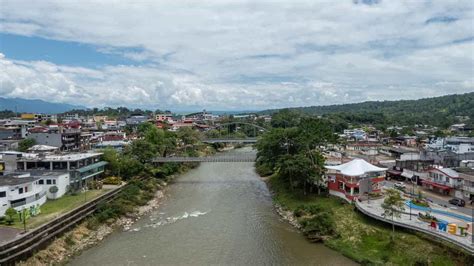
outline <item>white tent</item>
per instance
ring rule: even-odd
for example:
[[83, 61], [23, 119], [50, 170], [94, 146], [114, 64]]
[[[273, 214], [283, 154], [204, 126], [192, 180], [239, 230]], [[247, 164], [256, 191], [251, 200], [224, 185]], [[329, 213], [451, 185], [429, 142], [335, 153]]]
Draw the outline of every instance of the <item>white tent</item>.
[[360, 176], [370, 172], [378, 172], [385, 171], [388, 169], [386, 168], [381, 168], [373, 165], [369, 163], [362, 159], [355, 159], [351, 161], [340, 165], [332, 166], [325, 166], [326, 169], [336, 170], [343, 174], [343, 175], [350, 176]]

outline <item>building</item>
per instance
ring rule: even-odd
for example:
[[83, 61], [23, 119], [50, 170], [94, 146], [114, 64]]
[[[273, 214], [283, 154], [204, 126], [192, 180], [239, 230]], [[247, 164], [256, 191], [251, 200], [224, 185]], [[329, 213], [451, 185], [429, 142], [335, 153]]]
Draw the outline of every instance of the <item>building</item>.
[[158, 114], [155, 116], [155, 120], [159, 122], [165, 122], [163, 121], [169, 122], [173, 122], [173, 115], [168, 113], [164, 113], [166, 114]]
[[459, 173], [460, 178], [462, 178], [463, 186], [462, 184], [462, 189], [459, 194], [459, 192], [454, 194], [456, 195], [455, 196], [466, 200], [467, 201], [473, 201], [474, 199], [474, 170], [473, 168], [463, 167], [459, 167], [461, 168], [456, 168], [455, 171]]
[[27, 173], [33, 178], [37, 179], [37, 184], [43, 187], [43, 191], [45, 191], [48, 199], [57, 199], [61, 197], [68, 192], [70, 186], [70, 182], [69, 173], [66, 171], [31, 171]]
[[41, 145], [45, 145], [57, 147], [62, 151], [79, 151], [83, 146], [85, 142], [81, 136], [81, 130], [77, 128], [62, 128], [52, 129], [40, 127], [29, 130], [27, 137], [35, 140], [37, 144]]
[[327, 175], [328, 189], [330, 194], [344, 199], [350, 202], [363, 195], [374, 192], [381, 192], [381, 183], [385, 178], [385, 174], [386, 168], [381, 168], [371, 164], [362, 159], [355, 159], [351, 161], [343, 164], [332, 166], [327, 164], [325, 167], [328, 171]]
[[38, 184], [39, 178], [30, 176], [27, 174], [8, 174], [10, 175], [0, 176], [0, 217], [4, 215], [6, 210], [11, 207], [18, 211], [26, 209], [32, 214], [36, 212], [41, 205], [45, 203], [47, 198], [42, 186]]
[[139, 115], [133, 115], [126, 119], [126, 124], [129, 125], [138, 125], [144, 123], [148, 121], [148, 117], [147, 116]]
[[13, 152], [2, 152], [0, 160], [4, 162], [4, 172], [7, 174], [16, 171], [29, 172], [46, 171], [69, 172], [69, 182], [70, 186], [76, 189], [85, 186], [85, 183], [89, 180], [98, 178], [104, 171], [105, 165], [108, 163], [101, 160], [102, 153], [80, 153], [58, 154], [40, 154]]
[[450, 168], [433, 168], [428, 171], [429, 174], [427, 178], [421, 180], [422, 185], [432, 191], [445, 195], [449, 195], [454, 196], [456, 190], [461, 189], [463, 184], [462, 179], [459, 175], [459, 173]]

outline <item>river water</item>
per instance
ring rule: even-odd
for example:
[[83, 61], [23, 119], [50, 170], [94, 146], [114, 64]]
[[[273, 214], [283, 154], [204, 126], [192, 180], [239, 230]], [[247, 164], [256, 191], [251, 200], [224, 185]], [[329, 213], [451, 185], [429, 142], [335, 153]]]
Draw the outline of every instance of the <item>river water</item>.
[[[71, 265], [354, 265], [353, 262], [321, 244], [312, 244], [286, 222], [282, 221], [273, 208], [270, 194], [265, 184], [254, 171], [253, 163], [201, 163], [201, 165], [176, 179], [167, 189], [166, 195], [161, 206], [135, 223], [130, 231], [114, 233], [97, 246], [87, 250], [71, 261]], [[248, 148], [230, 151], [230, 153], [255, 152]]]

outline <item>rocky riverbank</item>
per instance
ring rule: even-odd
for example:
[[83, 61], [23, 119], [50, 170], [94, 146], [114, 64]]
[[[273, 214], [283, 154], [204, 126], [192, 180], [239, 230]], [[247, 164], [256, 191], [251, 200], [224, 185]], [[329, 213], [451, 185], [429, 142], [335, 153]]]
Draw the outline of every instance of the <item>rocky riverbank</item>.
[[[100, 243], [105, 238], [116, 230], [121, 230], [128, 231], [136, 221], [153, 210], [159, 207], [165, 195], [165, 192], [163, 189], [157, 190], [153, 198], [145, 205], [138, 207], [135, 211], [117, 219], [106, 222], [108, 223], [101, 224], [96, 228], [90, 229], [88, 225], [88, 219], [78, 225], [74, 229], [58, 238], [45, 248], [34, 255], [27, 260], [23, 262], [18, 263], [18, 265], [47, 265], [64, 264], [72, 257], [91, 247]], [[167, 185], [165, 182], [162, 187]]]

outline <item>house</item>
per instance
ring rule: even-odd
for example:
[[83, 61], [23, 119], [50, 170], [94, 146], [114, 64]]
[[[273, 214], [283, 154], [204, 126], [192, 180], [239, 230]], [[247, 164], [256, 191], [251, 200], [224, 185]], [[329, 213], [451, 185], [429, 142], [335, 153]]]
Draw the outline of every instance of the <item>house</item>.
[[172, 123], [173, 121], [173, 115], [169, 113], [164, 113], [166, 114], [158, 114], [155, 116], [155, 120], [159, 122], [164, 122], [164, 121]]
[[427, 178], [421, 180], [422, 185], [432, 191], [445, 195], [454, 195], [455, 190], [461, 188], [463, 184], [462, 179], [459, 175], [459, 173], [454, 170], [450, 168], [433, 168], [428, 171], [429, 174]]
[[10, 175], [0, 176], [0, 217], [4, 215], [6, 210], [11, 207], [18, 211], [26, 209], [32, 214], [36, 212], [40, 208], [38, 207], [45, 203], [47, 198], [42, 186], [38, 184], [39, 177], [31, 177], [27, 174], [8, 174]]
[[344, 199], [350, 202], [362, 195], [372, 192], [381, 192], [381, 182], [384, 180], [386, 168], [381, 168], [371, 164], [362, 159], [355, 159], [349, 162], [335, 166], [327, 165], [325, 167], [328, 171], [327, 176], [329, 193]]

